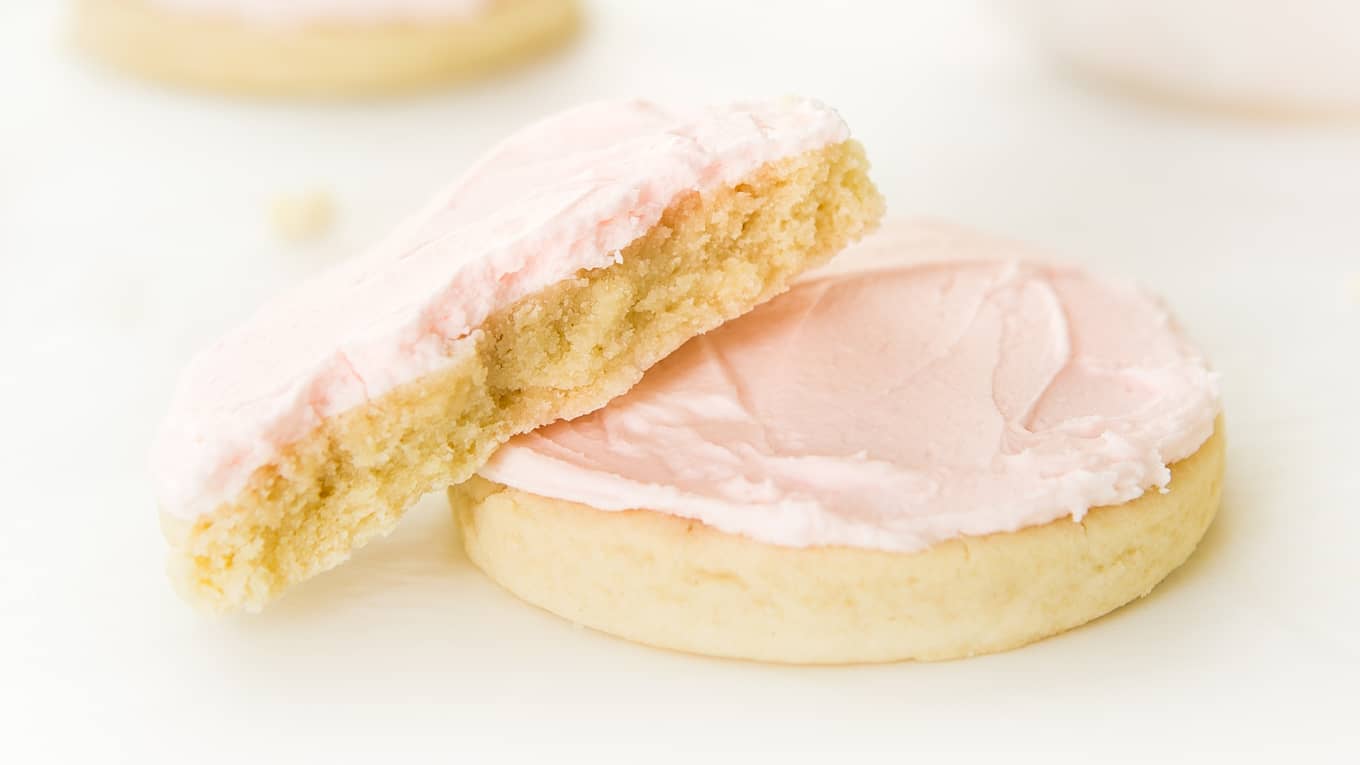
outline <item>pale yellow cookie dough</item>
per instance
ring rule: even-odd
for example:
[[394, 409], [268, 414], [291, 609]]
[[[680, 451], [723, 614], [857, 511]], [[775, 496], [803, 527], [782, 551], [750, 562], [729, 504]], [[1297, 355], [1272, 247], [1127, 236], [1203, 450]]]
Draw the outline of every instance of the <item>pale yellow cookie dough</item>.
[[868, 165], [860, 145], [847, 141], [766, 165], [737, 185], [701, 195], [692, 192], [670, 206], [653, 229], [623, 250], [616, 265], [579, 273], [492, 315], [466, 342], [459, 362], [331, 419], [253, 474], [242, 494], [210, 514], [190, 522], [162, 513], [163, 528], [171, 544], [171, 577], [187, 598], [213, 611], [256, 610], [293, 584], [341, 563], [356, 546], [393, 528], [403, 511], [425, 493], [467, 479], [507, 438], [559, 419], [586, 414], [635, 385], [644, 370], [690, 339], [783, 292], [798, 273], [822, 263], [877, 224], [884, 204], [867, 176]]
[[257, 96], [314, 96], [327, 97], [373, 95], [414, 90], [478, 75], [510, 65], [556, 46], [571, 37], [580, 24], [578, 0], [498, 0], [483, 16], [468, 20], [433, 20], [426, 22], [345, 22], [284, 25], [176, 11], [147, 0], [76, 0], [75, 37], [80, 46], [96, 56], [137, 75], [166, 83]]
[[583, 625], [646, 644], [700, 654], [778, 662], [828, 664], [959, 658], [1010, 649], [1076, 627], [1146, 594], [1193, 552], [1219, 507], [1224, 464], [1224, 440], [1221, 420], [1211, 438], [1192, 456], [1173, 465], [1168, 493], [1153, 489], [1132, 502], [1091, 510], [1080, 523], [1067, 519], [1010, 533], [956, 539], [910, 554], [837, 547], [797, 549], [774, 546], [719, 532], [698, 522], [646, 510], [611, 512], [525, 493], [478, 478], [448, 491], [470, 558], [495, 581], [528, 602]]
[[323, 190], [313, 189], [307, 191], [278, 195], [270, 207], [270, 220], [276, 234], [287, 242], [299, 243], [319, 239], [329, 231], [335, 216], [335, 205], [332, 195]]

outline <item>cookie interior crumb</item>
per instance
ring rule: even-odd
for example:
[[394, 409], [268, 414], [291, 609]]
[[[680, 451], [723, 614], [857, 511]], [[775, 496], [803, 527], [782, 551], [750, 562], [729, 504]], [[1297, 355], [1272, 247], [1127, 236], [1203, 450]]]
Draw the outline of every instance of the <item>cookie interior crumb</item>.
[[283, 194], [275, 198], [270, 207], [270, 220], [276, 234], [287, 241], [301, 242], [319, 239], [331, 229], [335, 214], [335, 206], [332, 194], [322, 189], [313, 189], [300, 192]]
[[408, 506], [429, 491], [466, 480], [498, 446], [516, 433], [594, 410], [635, 384], [644, 370], [688, 340], [786, 290], [795, 275], [824, 261], [876, 225], [884, 204], [867, 176], [867, 162], [858, 143], [844, 142], [765, 166], [736, 186], [677, 199], [648, 233], [621, 251], [618, 265], [583, 272], [490, 316], [480, 330], [450, 346], [449, 369], [414, 381], [330, 420], [255, 473], [240, 496], [194, 521], [162, 514], [163, 527], [171, 545], [171, 577], [188, 599], [213, 611], [256, 610], [294, 584], [342, 562], [363, 542], [390, 531]]

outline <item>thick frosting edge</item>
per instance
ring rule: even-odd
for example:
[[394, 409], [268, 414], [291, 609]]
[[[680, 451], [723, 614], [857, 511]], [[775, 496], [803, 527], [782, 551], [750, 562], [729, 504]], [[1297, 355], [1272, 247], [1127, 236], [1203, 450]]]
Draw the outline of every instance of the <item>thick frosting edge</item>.
[[[1218, 376], [1186, 338], [1162, 302], [1135, 285], [1095, 279], [1076, 267], [1040, 261], [1023, 248], [935, 222], [894, 223], [795, 286], [791, 292], [691, 343], [650, 371], [638, 387], [591, 415], [517, 437], [495, 454], [480, 475], [518, 490], [610, 511], [646, 509], [694, 519], [725, 532], [785, 547], [844, 546], [910, 553], [952, 538], [1015, 531], [1065, 518], [1079, 520], [1092, 508], [1125, 503], [1150, 490], [1167, 490], [1171, 465], [1194, 454], [1212, 435], [1220, 408]], [[1044, 291], [1028, 286], [1038, 273], [1059, 281], [1076, 296], [1087, 290], [1129, 311], [1136, 333], [1156, 351], [1145, 366], [1077, 355], [1080, 372], [1063, 363], [1046, 384], [1022, 361], [1000, 363], [1001, 374], [1018, 382], [993, 394], [995, 406], [1024, 413], [998, 431], [998, 452], [981, 453], [983, 468], [939, 469], [952, 459], [966, 463], [977, 447], [965, 432], [948, 433], [950, 394], [918, 407], [904, 406], [896, 426], [933, 434], [901, 446], [901, 453], [941, 455], [905, 465], [880, 456], [895, 445], [846, 450], [836, 442], [836, 422], [816, 413], [836, 404], [830, 395], [788, 404], [770, 389], [795, 385], [790, 370], [806, 369], [818, 353], [840, 361], [825, 373], [847, 394], [874, 398], [873, 383], [842, 382], [868, 358], [847, 349], [848, 326], [798, 336], [816, 317], [788, 313], [797, 302], [826, 305], [806, 296], [823, 285], [864, 275], [863, 284], [880, 283], [902, 269], [993, 269], [1038, 320], [1015, 337], [1042, 360], [1051, 347], [1032, 345], [1063, 311], [1044, 319]], [[1141, 401], [1156, 410], [1119, 419], [1078, 416], [1048, 424], [1064, 407], [1121, 406]], [[1076, 331], [1075, 342], [1103, 345], [1113, 357], [1144, 352], [1122, 346], [1113, 325]], [[813, 434], [751, 414], [766, 405], [802, 423], [818, 420], [823, 431]], [[866, 405], [845, 420], [868, 428], [893, 420], [889, 410]], [[1108, 380], [1107, 402], [1083, 402], [1082, 380]], [[984, 430], [994, 425], [981, 409], [955, 408], [961, 422]], [[892, 345], [862, 323], [853, 326], [857, 343]], [[1085, 295], [1076, 299], [1082, 322], [1101, 314], [1102, 307]], [[991, 336], [964, 341], [969, 353], [985, 355]], [[1050, 431], [1036, 437], [1019, 424], [1036, 417]], [[942, 374], [939, 381], [981, 382], [981, 377]], [[783, 368], [774, 348], [799, 354]], [[787, 446], [807, 436], [823, 450]], [[903, 322], [924, 318], [907, 310]], [[774, 380], [762, 390], [762, 373]]]
[[[622, 250], [654, 227], [667, 207], [684, 195], [733, 185], [767, 164], [849, 140], [849, 129], [834, 110], [813, 100], [790, 97], [760, 102], [742, 102], [681, 113], [641, 100], [588, 104], [534, 124], [501, 142], [453, 184], [367, 253], [343, 263], [272, 302], [189, 361], [151, 454], [151, 473], [162, 512], [190, 520], [212, 512], [238, 496], [256, 470], [275, 461], [284, 448], [303, 439], [328, 418], [350, 411], [404, 384], [449, 368], [474, 351], [477, 329], [488, 316], [581, 271], [605, 268], [618, 262]], [[370, 316], [350, 315], [349, 305], [374, 303]]]
[[266, 25], [292, 26], [326, 22], [361, 23], [439, 21], [472, 21], [484, 15], [496, 4], [507, 0], [147, 0], [150, 4], [168, 11], [191, 15], [241, 20]]

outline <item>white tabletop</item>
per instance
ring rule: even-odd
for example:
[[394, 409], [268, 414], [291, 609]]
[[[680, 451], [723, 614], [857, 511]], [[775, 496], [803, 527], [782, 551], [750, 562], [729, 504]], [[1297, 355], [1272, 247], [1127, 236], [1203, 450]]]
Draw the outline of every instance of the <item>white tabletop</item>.
[[[87, 64], [60, 44], [56, 4], [15, 0], [0, 11], [0, 468], [6, 478], [0, 540], [0, 751], [24, 754], [11, 762], [283, 759], [288, 755], [340, 763], [431, 752], [452, 759], [472, 750], [608, 755], [640, 743], [654, 754], [706, 749], [989, 751], [1007, 756], [1038, 748], [1072, 755], [1193, 757], [1198, 752], [1353, 753], [1360, 744], [1354, 694], [1360, 682], [1360, 413], [1360, 127], [1253, 124], [1129, 103], [1057, 77], [974, 2], [902, 3], [764, 2], [593, 2], [588, 33], [568, 52], [532, 69], [436, 96], [357, 106], [241, 103], [144, 87]], [[277, 290], [367, 244], [500, 136], [534, 118], [584, 100], [623, 94], [698, 102], [788, 92], [814, 95], [838, 106], [866, 146], [895, 215], [937, 215], [1029, 241], [1100, 270], [1135, 277], [1164, 294], [1222, 373], [1231, 447], [1223, 511], [1194, 558], [1148, 598], [1089, 626], [1016, 652], [952, 663], [804, 669], [702, 659], [647, 649], [574, 627], [502, 593], [460, 555], [442, 500], [427, 497], [398, 531], [256, 617], [207, 621], [182, 604], [169, 589], [144, 457], [178, 369], [190, 352]], [[315, 188], [331, 191], [340, 205], [336, 228], [316, 244], [287, 245], [271, 231], [266, 211], [278, 195]]]

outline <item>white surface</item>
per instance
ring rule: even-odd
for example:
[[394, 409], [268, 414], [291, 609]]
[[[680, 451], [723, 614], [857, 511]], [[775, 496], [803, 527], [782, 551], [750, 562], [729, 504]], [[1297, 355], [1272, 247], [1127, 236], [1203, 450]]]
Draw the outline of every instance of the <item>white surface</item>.
[[[1241, 752], [1341, 759], [1360, 745], [1353, 693], [1360, 680], [1360, 462], [1355, 444], [1360, 368], [1360, 128], [1245, 124], [1126, 103], [1055, 79], [973, 3], [784, 3], [715, 11], [728, 2], [617, 2], [597, 3], [587, 37], [549, 65], [442, 96], [363, 106], [291, 106], [233, 102], [144, 88], [85, 64], [54, 43], [56, 12], [45, 3], [7, 2], [0, 11], [0, 138], [0, 458], [8, 491], [0, 531], [0, 750], [7, 761], [279, 760], [291, 755], [346, 762], [434, 752], [449, 760], [474, 750], [612, 753], [639, 744], [653, 757], [687, 749], [736, 749], [938, 751], [1054, 751], [1103, 759]], [[879, 182], [898, 214], [937, 214], [1017, 237], [1152, 285], [1167, 297], [1222, 371], [1231, 440], [1224, 510], [1196, 557], [1147, 599], [1083, 629], [1013, 653], [947, 664], [803, 670], [708, 660], [648, 650], [572, 627], [502, 594], [460, 557], [441, 501], [426, 500], [397, 533], [255, 618], [207, 622], [178, 602], [161, 577], [161, 544], [144, 468], [145, 449], [187, 353], [274, 291], [373, 239], [502, 134], [536, 116], [590, 98], [624, 93], [705, 100], [793, 90], [836, 104], [869, 148]], [[322, 185], [342, 204], [333, 236], [310, 246], [285, 245], [269, 231], [268, 208], [275, 196]]]
[[1011, 5], [1017, 19], [1068, 62], [1164, 92], [1192, 95], [1212, 101], [1261, 110], [1306, 109], [1313, 112], [1356, 112], [1360, 107], [1360, 4], [1349, 0], [1040, 0], [996, 0]]

